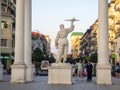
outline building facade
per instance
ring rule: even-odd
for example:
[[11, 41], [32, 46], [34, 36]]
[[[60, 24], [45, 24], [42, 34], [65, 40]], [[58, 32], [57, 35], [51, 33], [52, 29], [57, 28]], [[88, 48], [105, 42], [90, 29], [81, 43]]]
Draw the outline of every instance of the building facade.
[[15, 3], [10, 0], [2, 0], [1, 3], [1, 12], [2, 10], [1, 17], [1, 34], [2, 32], [1, 37], [1, 60], [4, 65], [4, 69], [9, 69], [10, 67], [10, 65], [6, 63], [10, 63], [12, 59], [13, 60], [14, 59], [14, 55], [15, 39], [15, 16], [16, 8]]
[[81, 38], [83, 35], [83, 33], [81, 32], [73, 32], [71, 35], [71, 48], [72, 58], [74, 59], [78, 57], [81, 52], [80, 50], [80, 46]]
[[32, 51], [36, 49], [37, 48], [38, 48], [43, 52], [45, 56], [49, 56], [50, 58], [51, 54], [51, 46], [50, 46], [51, 44], [51, 40], [49, 36], [48, 35], [44, 35], [37, 32], [32, 32]]

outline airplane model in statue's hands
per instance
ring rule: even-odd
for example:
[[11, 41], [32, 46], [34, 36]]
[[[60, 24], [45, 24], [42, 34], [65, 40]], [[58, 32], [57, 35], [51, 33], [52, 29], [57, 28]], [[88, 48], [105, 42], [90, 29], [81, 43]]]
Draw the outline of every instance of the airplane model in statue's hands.
[[72, 19], [65, 19], [65, 21], [74, 21], [72, 22], [76, 21], [80, 21], [77, 19], [76, 20], [74, 16]]

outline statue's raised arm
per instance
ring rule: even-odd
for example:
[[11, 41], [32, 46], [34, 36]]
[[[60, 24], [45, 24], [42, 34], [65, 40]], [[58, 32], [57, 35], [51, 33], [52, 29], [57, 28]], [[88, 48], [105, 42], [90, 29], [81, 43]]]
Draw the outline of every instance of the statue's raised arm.
[[72, 24], [76, 21], [80, 21], [77, 19], [75, 19], [74, 17], [71, 19], [65, 19], [65, 21], [70, 21], [71, 22], [71, 26], [68, 28], [66, 28], [66, 32], [69, 33], [73, 31], [74, 29], [74, 24]]

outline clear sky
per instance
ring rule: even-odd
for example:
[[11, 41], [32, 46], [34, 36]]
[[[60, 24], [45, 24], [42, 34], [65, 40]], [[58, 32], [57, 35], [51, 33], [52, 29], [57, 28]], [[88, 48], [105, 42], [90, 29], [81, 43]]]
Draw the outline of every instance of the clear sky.
[[[40, 30], [39, 31], [39, 33], [46, 35], [49, 35], [51, 39], [51, 50], [52, 52], [56, 52], [56, 50], [54, 44], [54, 40], [56, 35], [59, 30], [59, 26], [60, 24], [64, 24], [66, 28], [70, 26], [70, 22], [63, 21], [66, 19], [72, 18], [74, 17], [80, 20], [79, 22], [75, 22], [75, 27], [74, 32], [85, 32], [95, 21], [98, 17], [98, 0], [32, 0], [32, 31]], [[71, 32], [68, 37], [69, 40], [70, 38]], [[67, 52], [70, 53], [70, 52], [71, 51]], [[109, 1], [111, 0], [107, 0]]]

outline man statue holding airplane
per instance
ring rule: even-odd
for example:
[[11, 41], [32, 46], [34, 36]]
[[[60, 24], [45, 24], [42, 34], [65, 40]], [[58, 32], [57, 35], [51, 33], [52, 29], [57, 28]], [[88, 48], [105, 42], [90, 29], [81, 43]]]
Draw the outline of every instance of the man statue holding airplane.
[[55, 39], [55, 45], [58, 50], [58, 57], [57, 58], [56, 63], [60, 63], [62, 60], [63, 57], [63, 63], [65, 63], [67, 57], [68, 47], [69, 47], [69, 43], [67, 38], [68, 34], [74, 30], [74, 23], [73, 25], [74, 21], [80, 21], [74, 18], [71, 19], [64, 20], [66, 21], [70, 21], [71, 22], [71, 26], [68, 28], [64, 28], [64, 24], [61, 24], [59, 25], [60, 29], [57, 34], [57, 35]]

